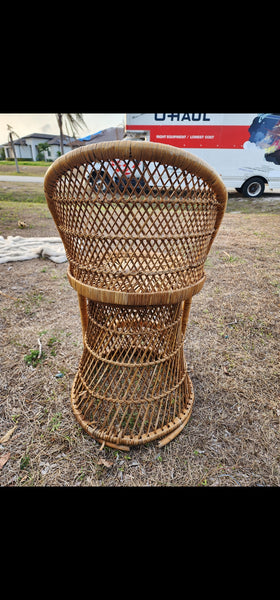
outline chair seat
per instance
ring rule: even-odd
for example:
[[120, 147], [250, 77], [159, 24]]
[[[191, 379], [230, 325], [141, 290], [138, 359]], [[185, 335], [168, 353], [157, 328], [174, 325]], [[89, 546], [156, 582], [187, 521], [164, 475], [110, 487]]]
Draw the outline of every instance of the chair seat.
[[165, 291], [151, 292], [143, 292], [139, 293], [135, 292], [127, 292], [97, 287], [83, 283], [83, 282], [77, 279], [71, 274], [69, 265], [67, 274], [70, 285], [81, 295], [92, 300], [114, 304], [147, 306], [161, 304], [170, 304], [189, 299], [190, 298], [201, 290], [205, 281], [205, 275], [195, 283], [191, 284], [186, 287], [180, 288], [173, 290], [169, 288]]

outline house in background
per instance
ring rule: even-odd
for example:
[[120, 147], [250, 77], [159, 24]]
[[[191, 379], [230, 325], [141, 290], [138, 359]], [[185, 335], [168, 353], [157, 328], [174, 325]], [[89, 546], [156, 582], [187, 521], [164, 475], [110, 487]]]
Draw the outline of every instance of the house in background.
[[[38, 144], [43, 143], [48, 143], [49, 148], [43, 152], [45, 160], [54, 161], [60, 154], [60, 139], [59, 135], [39, 133], [34, 133], [14, 140], [14, 145], [17, 159], [22, 160], [29, 160], [36, 161], [38, 154]], [[0, 146], [0, 147], [4, 149], [6, 159], [10, 158], [14, 158], [12, 149], [10, 144], [8, 142]], [[74, 140], [74, 138], [64, 135], [64, 153], [69, 152], [72, 148], [71, 144]]]
[[[48, 149], [42, 152], [46, 160], [53, 161], [60, 155], [60, 136], [58, 135], [39, 133], [33, 133], [13, 141], [17, 159], [22, 160], [29, 160], [36, 161], [38, 154], [38, 144], [43, 143], [48, 143]], [[99, 142], [123, 139], [125, 132], [124, 127], [111, 127], [78, 139], [64, 135], [64, 152], [65, 154], [74, 148], [90, 144]], [[4, 148], [5, 156], [6, 159], [14, 159], [12, 148], [8, 141], [7, 143], [0, 145], [0, 148]]]

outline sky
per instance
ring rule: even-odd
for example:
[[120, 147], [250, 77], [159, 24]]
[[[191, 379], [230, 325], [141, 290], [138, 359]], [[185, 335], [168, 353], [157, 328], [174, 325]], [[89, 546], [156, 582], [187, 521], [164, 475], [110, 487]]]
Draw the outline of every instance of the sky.
[[[55, 114], [49, 113], [38, 113], [34, 114], [28, 113], [0, 113], [0, 144], [6, 143], [8, 139], [8, 134], [7, 123], [11, 126], [17, 135], [20, 137], [34, 133], [48, 133], [58, 135], [59, 131]], [[84, 120], [87, 125], [87, 129], [80, 129], [78, 137], [83, 137], [97, 132], [108, 127], [113, 127], [122, 125], [125, 121], [125, 113], [83, 113]]]

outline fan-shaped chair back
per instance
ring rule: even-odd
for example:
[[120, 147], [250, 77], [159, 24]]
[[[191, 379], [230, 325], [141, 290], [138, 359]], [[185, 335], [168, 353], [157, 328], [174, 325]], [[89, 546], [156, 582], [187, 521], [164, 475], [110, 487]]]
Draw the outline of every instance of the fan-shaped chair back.
[[64, 243], [70, 266], [70, 274], [79, 282], [97, 290], [93, 299], [133, 303], [135, 295], [145, 294], [140, 303], [164, 301], [168, 296], [170, 302], [184, 297], [184, 290], [201, 283], [204, 277], [204, 264], [224, 212], [226, 200], [225, 188], [219, 176], [202, 161], [181, 150], [167, 145], [136, 141], [120, 141], [95, 144], [84, 147], [60, 157], [50, 168], [45, 180], [46, 195], [50, 209]]

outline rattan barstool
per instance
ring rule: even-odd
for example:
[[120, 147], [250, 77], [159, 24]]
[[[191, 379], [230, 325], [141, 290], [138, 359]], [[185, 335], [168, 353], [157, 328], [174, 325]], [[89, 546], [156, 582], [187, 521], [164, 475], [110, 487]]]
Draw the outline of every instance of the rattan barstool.
[[158, 440], [160, 446], [167, 444], [184, 428], [190, 416], [194, 399], [194, 394], [183, 351], [183, 345], [192, 296], [200, 291], [205, 281], [204, 264], [224, 214], [228, 194], [219, 175], [204, 162], [191, 154], [169, 145], [138, 141], [117, 141], [87, 145], [61, 156], [50, 166], [45, 177], [45, 193], [48, 205], [64, 244], [69, 265], [68, 280], [78, 294], [82, 325], [84, 349], [72, 389], [71, 400], [74, 413], [82, 427], [99, 442], [115, 448], [126, 450], [131, 446]]

